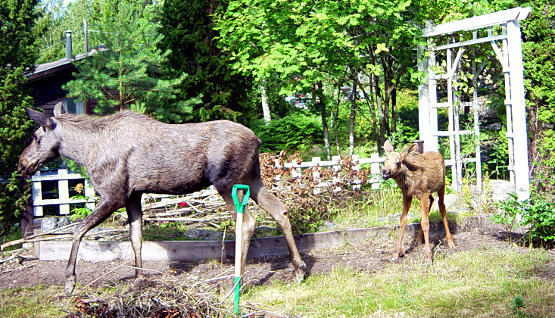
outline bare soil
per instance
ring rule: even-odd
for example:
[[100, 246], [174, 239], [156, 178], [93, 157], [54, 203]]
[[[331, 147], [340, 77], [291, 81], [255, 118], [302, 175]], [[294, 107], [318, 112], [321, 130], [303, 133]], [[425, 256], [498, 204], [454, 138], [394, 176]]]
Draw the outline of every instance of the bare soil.
[[[394, 242], [391, 238], [381, 240], [369, 240], [364, 242], [333, 249], [321, 249], [302, 254], [310, 274], [314, 275], [328, 273], [337, 267], [349, 266], [354, 269], [370, 273], [378, 271], [392, 262], [392, 253]], [[40, 261], [24, 255], [0, 263], [0, 289], [25, 286], [32, 287], [42, 284], [63, 286], [66, 262], [56, 261]], [[146, 280], [153, 280], [170, 275], [176, 279], [209, 281], [228, 289], [233, 282], [233, 260], [216, 261], [212, 260], [200, 262], [146, 262], [143, 266], [146, 270]], [[466, 250], [491, 248], [502, 249], [516, 248], [513, 239], [499, 226], [489, 224], [484, 227], [454, 234], [454, 238], [457, 248], [448, 250], [444, 244], [436, 245], [436, 253], [455, 253]], [[77, 265], [77, 281], [85, 288], [92, 288], [105, 284], [110, 284], [114, 282], [134, 280], [134, 269], [129, 262], [118, 261], [112, 262], [88, 262], [80, 261]], [[282, 257], [270, 257], [249, 260], [246, 268], [245, 279], [246, 284], [255, 285], [269, 284], [276, 281], [292, 282], [294, 278], [288, 256]], [[423, 261], [422, 244], [409, 248], [409, 243], [405, 240], [406, 255], [398, 262], [413, 261]], [[549, 252], [551, 260], [542, 276], [547, 280], [555, 281], [555, 249]], [[525, 253], [529, 248], [522, 248]]]

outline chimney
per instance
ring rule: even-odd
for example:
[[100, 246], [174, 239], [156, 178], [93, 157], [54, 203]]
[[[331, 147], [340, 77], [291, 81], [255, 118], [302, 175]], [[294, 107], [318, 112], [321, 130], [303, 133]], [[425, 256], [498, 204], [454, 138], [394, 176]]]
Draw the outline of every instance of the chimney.
[[71, 30], [66, 30], [66, 59], [68, 59], [68, 60], [72, 58], [72, 41]]

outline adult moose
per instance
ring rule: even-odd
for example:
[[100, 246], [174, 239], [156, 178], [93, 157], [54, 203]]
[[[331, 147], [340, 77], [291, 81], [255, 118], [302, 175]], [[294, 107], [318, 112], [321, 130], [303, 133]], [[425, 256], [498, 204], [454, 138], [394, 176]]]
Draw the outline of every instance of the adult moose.
[[[233, 184], [245, 184], [250, 186], [251, 196], [257, 204], [275, 218], [285, 235], [297, 281], [304, 279], [306, 267], [299, 254], [293, 237], [286, 207], [265, 188], [261, 179], [259, 159], [259, 140], [252, 131], [237, 123], [225, 121], [175, 125], [165, 124], [146, 116], [130, 111], [121, 112], [111, 116], [97, 117], [82, 115], [62, 114], [61, 103], [54, 108], [54, 118], [28, 108], [27, 113], [40, 127], [34, 134], [32, 143], [20, 155], [18, 171], [23, 175], [33, 175], [43, 164], [59, 156], [70, 159], [86, 167], [91, 183], [100, 198], [94, 210], [74, 230], [72, 247], [65, 274], [65, 290], [67, 295], [72, 294], [76, 279], [75, 269], [79, 245], [84, 235], [111, 215], [117, 209], [125, 207], [129, 218], [131, 242], [135, 257], [136, 275], [141, 275], [142, 216], [141, 195], [147, 193], [184, 194], [199, 190], [213, 184], [226, 203], [228, 208], [235, 218], [234, 204], [231, 195]], [[248, 248], [255, 225], [254, 217], [244, 209], [242, 264], [246, 263]]]
[[416, 151], [417, 145], [413, 144], [403, 150], [401, 153], [395, 152], [390, 142], [386, 140], [384, 147], [387, 157], [381, 172], [383, 179], [393, 178], [401, 190], [403, 197], [403, 211], [400, 220], [400, 226], [398, 240], [394, 250], [394, 258], [402, 257], [404, 254], [402, 247], [403, 234], [407, 223], [407, 215], [414, 196], [420, 200], [422, 208], [421, 231], [420, 237], [422, 233], [424, 237], [426, 261], [431, 264], [433, 256], [430, 246], [429, 239], [429, 212], [433, 202], [432, 193], [437, 192], [439, 198], [438, 203], [446, 233], [446, 238], [449, 248], [455, 247], [448, 225], [444, 201], [445, 183], [445, 166], [443, 156], [437, 152], [425, 152], [421, 154]]

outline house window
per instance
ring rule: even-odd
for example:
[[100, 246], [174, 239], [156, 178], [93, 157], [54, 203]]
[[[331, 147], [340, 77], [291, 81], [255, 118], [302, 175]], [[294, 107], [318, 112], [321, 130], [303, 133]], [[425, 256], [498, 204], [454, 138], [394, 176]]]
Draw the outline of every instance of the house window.
[[84, 103], [82, 102], [77, 101], [73, 99], [68, 98], [64, 98], [63, 101], [63, 105], [65, 112], [69, 113], [78, 114], [84, 114], [85, 112]]

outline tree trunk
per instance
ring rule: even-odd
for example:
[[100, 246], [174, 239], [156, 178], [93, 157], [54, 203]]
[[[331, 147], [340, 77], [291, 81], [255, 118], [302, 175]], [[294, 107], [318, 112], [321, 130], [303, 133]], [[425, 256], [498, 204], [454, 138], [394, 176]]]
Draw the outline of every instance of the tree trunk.
[[376, 103], [378, 115], [379, 125], [379, 133], [377, 137], [377, 140], [379, 152], [380, 155], [384, 155], [383, 150], [381, 147], [385, 140], [387, 129], [386, 130], [387, 124], [387, 116], [384, 110], [379, 82], [374, 76], [374, 95], [376, 99]]
[[336, 150], [336, 154], [340, 156], [340, 148], [338, 134], [338, 116], [339, 108], [341, 100], [341, 91], [340, 86], [338, 86], [336, 107], [335, 108], [332, 112], [332, 118], [331, 116], [332, 126], [331, 124], [333, 131], [334, 129], [334, 134]]
[[267, 125], [271, 120], [271, 115], [270, 110], [267, 99], [267, 95], [265, 87], [266, 82], [263, 79], [260, 84], [261, 99], [263, 115], [264, 120]]
[[314, 101], [318, 106], [320, 110], [322, 122], [324, 142], [325, 147], [326, 151], [327, 160], [331, 160], [331, 151], [330, 147], [328, 127], [326, 109], [325, 102], [323, 94], [322, 86], [322, 82], [318, 81], [315, 85], [314, 93], [313, 95]]
[[[356, 111], [357, 88], [356, 81], [353, 81], [352, 91], [351, 102], [350, 118], [349, 127], [349, 155], [353, 156], [354, 150], [354, 131], [355, 127]], [[355, 76], [357, 76], [356, 73]]]
[[397, 89], [395, 88], [394, 87], [391, 93], [391, 131], [395, 133], [397, 130], [396, 126], [397, 116], [396, 108], [397, 94]]

